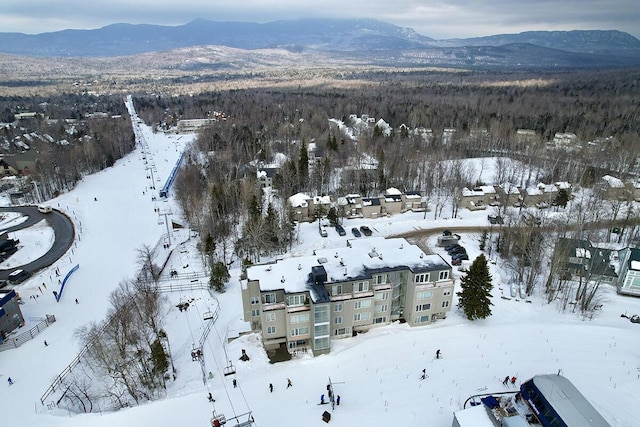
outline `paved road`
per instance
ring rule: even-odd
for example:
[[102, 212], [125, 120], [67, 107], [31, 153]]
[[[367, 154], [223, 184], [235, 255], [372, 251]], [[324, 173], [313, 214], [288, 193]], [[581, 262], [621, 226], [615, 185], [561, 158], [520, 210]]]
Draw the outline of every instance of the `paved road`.
[[0, 207], [0, 212], [18, 212], [28, 217], [27, 220], [18, 225], [9, 228], [4, 231], [11, 232], [30, 227], [45, 219], [54, 231], [54, 243], [49, 251], [39, 258], [27, 264], [9, 269], [0, 269], [0, 279], [6, 280], [11, 272], [17, 269], [24, 269], [32, 273], [40, 269], [51, 265], [65, 254], [70, 247], [74, 240], [75, 232], [72, 221], [67, 216], [56, 210], [46, 214], [40, 213], [35, 206], [21, 206], [19, 207]]

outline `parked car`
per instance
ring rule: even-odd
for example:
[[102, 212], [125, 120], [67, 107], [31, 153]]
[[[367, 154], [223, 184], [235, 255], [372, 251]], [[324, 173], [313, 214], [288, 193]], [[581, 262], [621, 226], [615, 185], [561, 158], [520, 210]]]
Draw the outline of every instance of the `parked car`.
[[454, 256], [452, 255], [461, 254], [463, 253], [466, 254], [466, 249], [462, 247], [458, 248], [457, 248], [450, 252], [449, 251], [449, 255]]
[[346, 235], [346, 231], [345, 230], [341, 225], [337, 224], [335, 227], [336, 230], [340, 236], [344, 236]]
[[323, 237], [328, 237], [328, 234], [325, 228], [320, 228], [320, 235]]
[[22, 269], [18, 269], [9, 274], [8, 279], [10, 283], [15, 285], [23, 282], [30, 277], [30, 273], [27, 271]]
[[463, 260], [467, 260], [469, 259], [468, 254], [464, 253], [459, 253], [461, 254], [456, 254], [452, 256], [452, 260], [458, 260], [462, 261]]
[[489, 220], [490, 224], [496, 225], [494, 224], [503, 224], [504, 222], [502, 217], [498, 215], [488, 215], [488, 222]]
[[456, 259], [452, 258], [451, 263], [454, 266], [458, 266], [462, 264], [462, 260], [458, 259]]
[[356, 237], [361, 237], [361, 233], [357, 227], [353, 227], [351, 230], [352, 234]]
[[48, 205], [39, 205], [37, 208], [38, 211], [42, 213], [51, 213], [52, 211], [52, 207]]
[[372, 234], [372, 230], [367, 226], [362, 226], [361, 225], [360, 230], [365, 236], [371, 236]]
[[451, 250], [456, 247], [458, 247], [462, 246], [457, 243], [452, 243], [445, 246], [444, 247], [445, 250], [447, 251]]
[[451, 254], [457, 251], [464, 250], [465, 250], [465, 248], [459, 245], [456, 246], [448, 250], [447, 249], [447, 253]]

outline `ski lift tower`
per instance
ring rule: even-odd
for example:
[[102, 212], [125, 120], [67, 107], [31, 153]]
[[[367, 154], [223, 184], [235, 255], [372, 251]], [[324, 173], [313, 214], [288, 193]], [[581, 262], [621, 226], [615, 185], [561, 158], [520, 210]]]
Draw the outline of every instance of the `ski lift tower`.
[[[159, 218], [160, 216], [164, 216], [164, 222], [166, 226], [166, 228], [168, 240], [169, 245], [171, 245], [171, 230], [169, 226], [168, 220], [168, 216], [172, 215], [172, 214], [171, 210], [165, 210], [163, 211], [158, 211]], [[161, 224], [162, 223], [160, 219], [159, 220], [159, 224]]]

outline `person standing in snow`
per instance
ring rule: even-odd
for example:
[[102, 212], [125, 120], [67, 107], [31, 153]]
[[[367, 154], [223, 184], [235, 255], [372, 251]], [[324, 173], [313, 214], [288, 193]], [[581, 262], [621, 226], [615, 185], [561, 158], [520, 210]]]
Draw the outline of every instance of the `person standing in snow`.
[[422, 370], [422, 374], [421, 378], [422, 380], [426, 379], [426, 368]]
[[273, 391], [273, 384], [271, 383], [269, 383], [269, 387], [271, 394]]
[[290, 379], [288, 377], [287, 380], [287, 384], [286, 388], [292, 387], [292, 383]]
[[506, 386], [508, 383], [510, 379], [510, 377], [508, 376], [506, 376], [502, 383], [502, 384]]
[[320, 398], [320, 404], [324, 404], [325, 402], [325, 396], [323, 393]]
[[237, 386], [237, 380], [235, 379], [233, 379], [232, 384], [233, 382], [233, 387], [236, 388]]
[[440, 357], [440, 355], [441, 353], [439, 348], [436, 352], [436, 359], [439, 359]]
[[340, 395], [337, 395], [336, 401], [336, 405], [340, 406], [338, 405], [340, 405], [340, 401], [341, 399]]
[[213, 397], [211, 392], [209, 392], [208, 395], [208, 401], [211, 402], [215, 402], [215, 399]]
[[13, 385], [13, 381], [10, 376], [7, 380], [9, 385]]

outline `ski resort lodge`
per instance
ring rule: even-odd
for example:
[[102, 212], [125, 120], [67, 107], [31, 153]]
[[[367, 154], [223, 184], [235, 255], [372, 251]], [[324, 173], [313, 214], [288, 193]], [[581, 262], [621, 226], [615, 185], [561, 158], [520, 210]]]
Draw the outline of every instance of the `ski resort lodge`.
[[405, 322], [412, 326], [426, 325], [444, 317], [451, 308], [454, 284], [451, 274], [451, 266], [438, 255], [427, 255], [418, 247], [402, 239], [385, 239], [380, 237], [347, 240], [346, 247], [317, 250], [310, 256], [283, 259], [273, 263], [248, 267], [242, 281], [242, 294], [244, 318], [251, 326], [251, 330], [261, 332], [265, 350], [285, 348], [290, 352], [309, 350], [315, 355], [330, 353], [330, 339], [347, 338], [374, 327], [387, 325], [394, 321]]

